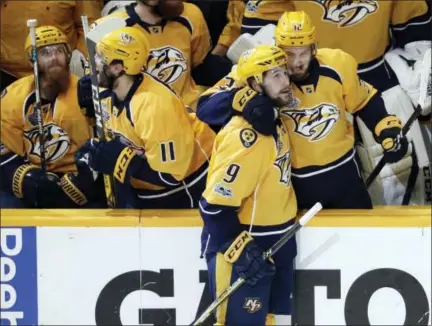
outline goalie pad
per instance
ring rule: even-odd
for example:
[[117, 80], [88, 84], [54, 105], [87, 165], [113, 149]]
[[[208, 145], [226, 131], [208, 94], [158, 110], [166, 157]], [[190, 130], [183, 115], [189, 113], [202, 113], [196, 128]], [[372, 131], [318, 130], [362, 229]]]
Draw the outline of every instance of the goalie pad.
[[79, 78], [85, 75], [85, 70], [88, 64], [86, 59], [83, 53], [76, 49], [72, 52], [69, 64], [70, 72], [74, 74]]
[[233, 64], [237, 64], [238, 61], [242, 53], [255, 47], [259, 45], [274, 45], [275, 43], [274, 35], [276, 26], [272, 24], [268, 24], [260, 29], [256, 34], [252, 36], [251, 34], [246, 33], [237, 38], [230, 47], [227, 52], [227, 57]]
[[388, 52], [385, 56], [385, 60], [395, 73], [402, 89], [406, 92], [414, 106], [420, 105], [422, 108], [422, 115], [427, 115], [431, 113], [431, 42], [425, 41], [408, 43], [405, 47], [405, 49], [398, 48]]
[[[430, 161], [427, 154], [427, 149], [424, 142], [418, 121], [415, 121], [407, 134], [407, 138], [410, 143], [409, 149], [406, 156], [400, 161], [393, 164], [386, 164], [375, 180], [368, 189], [374, 205], [423, 205], [430, 204], [431, 200], [430, 177]], [[362, 143], [357, 145], [357, 149], [362, 166], [364, 178], [367, 178], [383, 156], [383, 151], [382, 146], [375, 141], [372, 134], [360, 118], [356, 118], [362, 141]], [[388, 113], [397, 115], [402, 121], [405, 124], [413, 112], [411, 101], [399, 85], [381, 93]]]

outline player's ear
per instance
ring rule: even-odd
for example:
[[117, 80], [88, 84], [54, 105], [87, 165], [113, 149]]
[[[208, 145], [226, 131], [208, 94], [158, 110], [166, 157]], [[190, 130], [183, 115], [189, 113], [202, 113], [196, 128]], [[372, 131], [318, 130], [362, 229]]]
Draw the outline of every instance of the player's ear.
[[255, 78], [250, 77], [252, 78], [249, 78], [247, 82], [248, 82], [249, 87], [251, 88], [258, 93], [262, 93], [263, 92], [263, 88], [262, 87], [255, 79]]
[[311, 45], [311, 51], [313, 56], [316, 56], [318, 47], [317, 43], [313, 43], [315, 44]]
[[125, 69], [122, 61], [116, 60], [115, 60], [109, 65], [111, 68], [112, 72], [113, 72], [117, 75], [123, 73], [121, 72], [125, 72]]

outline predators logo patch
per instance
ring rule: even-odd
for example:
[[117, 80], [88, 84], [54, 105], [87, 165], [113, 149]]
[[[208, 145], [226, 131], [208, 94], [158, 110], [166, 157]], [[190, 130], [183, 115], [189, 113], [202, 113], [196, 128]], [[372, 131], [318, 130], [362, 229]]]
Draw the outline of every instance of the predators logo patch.
[[[56, 125], [51, 123], [44, 126], [45, 155], [48, 163], [51, 163], [58, 160], [64, 156], [69, 150], [71, 141], [67, 133], [63, 129]], [[38, 128], [32, 128], [31, 130], [24, 133], [24, 137], [26, 141], [28, 146], [26, 146], [28, 155], [37, 161], [40, 160], [41, 153], [40, 148], [40, 140], [38, 130]]]
[[150, 52], [147, 64], [147, 72], [158, 79], [167, 84], [171, 84], [177, 81], [181, 76], [188, 68], [186, 59], [183, 53], [177, 49], [173, 47], [169, 46], [165, 46], [157, 49], [154, 49]]
[[291, 161], [290, 152], [288, 151], [285, 153], [277, 158], [274, 164], [279, 170], [280, 172], [280, 178], [279, 182], [286, 185], [288, 188], [291, 184]]
[[379, 7], [378, 1], [370, 0], [312, 0], [319, 4], [323, 7], [324, 13], [322, 19], [329, 22], [337, 23], [339, 27], [347, 27], [352, 26], [359, 23], [370, 15], [378, 11]]
[[282, 110], [281, 113], [291, 118], [295, 124], [294, 132], [308, 138], [309, 141], [319, 141], [326, 137], [331, 131], [333, 127], [337, 122], [339, 118], [340, 112], [335, 106], [327, 103], [323, 103], [318, 106], [310, 109], [296, 110]]
[[240, 133], [240, 139], [244, 147], [245, 146], [247, 148], [251, 147], [256, 141], [257, 139], [257, 134], [254, 130], [249, 128], [244, 128], [246, 129], [242, 129]]

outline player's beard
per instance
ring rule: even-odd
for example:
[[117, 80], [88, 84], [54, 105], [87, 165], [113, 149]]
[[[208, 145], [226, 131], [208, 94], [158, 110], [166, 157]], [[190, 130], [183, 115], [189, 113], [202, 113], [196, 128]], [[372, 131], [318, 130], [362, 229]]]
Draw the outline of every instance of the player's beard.
[[290, 75], [290, 79], [293, 81], [301, 81], [305, 80], [308, 76], [312, 61], [312, 57], [311, 57], [308, 63], [301, 66], [299, 68], [293, 69], [292, 73]]
[[107, 71], [107, 66], [104, 66], [102, 70], [98, 74], [98, 78], [99, 86], [105, 88], [109, 89], [113, 89], [115, 82], [118, 77], [111, 74]]
[[[281, 90], [276, 97], [271, 97], [272, 99], [276, 101], [279, 107], [288, 106], [292, 104], [293, 100], [293, 93], [291, 88], [289, 86], [288, 88]], [[264, 89], [264, 93], [268, 95], [266, 96], [269, 96], [269, 92], [265, 86]]]
[[47, 67], [41, 67], [39, 73], [39, 77], [42, 96], [48, 100], [54, 100], [61, 92], [66, 92], [70, 84], [70, 80], [69, 65], [66, 63], [63, 64], [58, 62]]

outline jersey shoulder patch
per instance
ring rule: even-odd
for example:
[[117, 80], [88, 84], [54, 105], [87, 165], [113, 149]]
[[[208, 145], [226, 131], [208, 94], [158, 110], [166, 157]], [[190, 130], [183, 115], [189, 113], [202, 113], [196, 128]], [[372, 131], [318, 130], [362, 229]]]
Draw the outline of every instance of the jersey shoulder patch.
[[254, 145], [258, 138], [257, 132], [254, 130], [250, 128], [245, 128], [240, 131], [240, 140], [244, 147], [248, 148]]
[[0, 98], [3, 98], [7, 93], [7, 88], [6, 88], [2, 90], [1, 93]]

